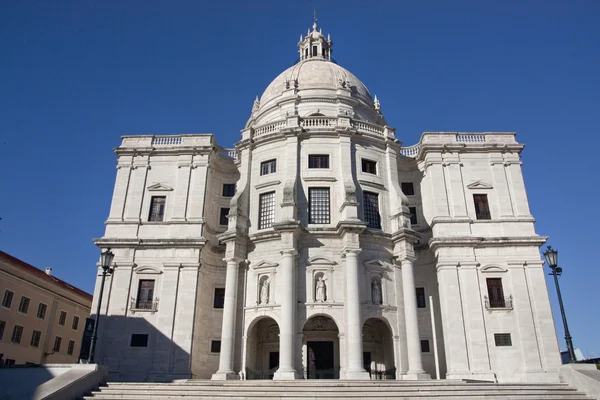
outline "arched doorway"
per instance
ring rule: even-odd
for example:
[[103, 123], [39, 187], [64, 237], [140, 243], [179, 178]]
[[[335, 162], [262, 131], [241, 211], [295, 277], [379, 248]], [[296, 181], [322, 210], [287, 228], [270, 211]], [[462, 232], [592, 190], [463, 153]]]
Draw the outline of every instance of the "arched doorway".
[[272, 379], [275, 372], [279, 366], [279, 328], [277, 323], [273, 318], [267, 317], [263, 317], [252, 324], [249, 328], [246, 345], [246, 379]]
[[388, 326], [383, 320], [376, 318], [370, 318], [364, 323], [362, 331], [364, 368], [370, 373], [371, 379], [396, 379], [396, 370], [394, 360], [394, 353], [392, 332]]
[[305, 324], [302, 331], [303, 337], [302, 350], [303, 375], [305, 379], [339, 379], [340, 361], [339, 336], [339, 331], [337, 325], [329, 316], [319, 315], [310, 318]]

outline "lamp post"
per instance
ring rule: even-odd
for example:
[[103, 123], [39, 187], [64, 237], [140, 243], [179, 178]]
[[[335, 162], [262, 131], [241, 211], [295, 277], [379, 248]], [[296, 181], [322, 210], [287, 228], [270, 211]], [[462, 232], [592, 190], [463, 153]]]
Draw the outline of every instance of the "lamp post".
[[103, 271], [102, 276], [98, 300], [97, 305], [97, 309], [95, 322], [91, 339], [89, 356], [88, 357], [88, 363], [93, 363], [94, 359], [95, 348], [97, 337], [97, 332], [100, 318], [101, 306], [102, 299], [104, 287], [106, 276], [112, 273], [112, 269], [111, 266], [114, 255], [110, 250], [111, 249], [107, 249], [101, 253], [100, 259], [100, 263]]
[[564, 328], [565, 334], [565, 338], [569, 354], [569, 363], [574, 363], [577, 361], [575, 355], [571, 337], [569, 331], [566, 316], [564, 309], [563, 303], [559, 285], [558, 278], [562, 273], [562, 268], [558, 266], [557, 260], [558, 256], [558, 251], [551, 248], [551, 246], [548, 246], [546, 252], [544, 252], [544, 256], [548, 265], [552, 271], [549, 275], [553, 275], [556, 287], [557, 295], [561, 312]]

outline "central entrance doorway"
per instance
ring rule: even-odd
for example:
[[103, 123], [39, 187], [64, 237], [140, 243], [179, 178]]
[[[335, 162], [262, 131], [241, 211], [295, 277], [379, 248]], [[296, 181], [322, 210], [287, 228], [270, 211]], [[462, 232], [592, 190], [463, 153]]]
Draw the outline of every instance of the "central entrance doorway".
[[340, 362], [339, 335], [339, 331], [336, 324], [330, 317], [322, 315], [318, 315], [312, 317], [306, 322], [302, 331], [303, 337], [303, 351], [302, 353], [303, 375], [305, 379], [339, 379]]
[[307, 341], [308, 357], [307, 374], [309, 379], [335, 379], [334, 366], [334, 345], [333, 341]]

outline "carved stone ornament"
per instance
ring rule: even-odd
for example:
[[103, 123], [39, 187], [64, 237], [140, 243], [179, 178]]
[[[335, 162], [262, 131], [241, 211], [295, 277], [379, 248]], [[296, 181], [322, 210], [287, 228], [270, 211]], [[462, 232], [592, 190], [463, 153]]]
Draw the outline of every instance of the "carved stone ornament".
[[319, 276], [316, 282], [315, 299], [316, 302], [325, 302], [326, 300], [326, 285], [325, 280], [323, 276]]
[[378, 305], [382, 304], [381, 284], [380, 284], [379, 280], [375, 279], [372, 282], [372, 300], [373, 304], [377, 304]]
[[270, 282], [268, 277], [267, 279], [265, 279], [261, 282], [260, 293], [260, 300], [259, 304], [269, 304], [269, 300]]

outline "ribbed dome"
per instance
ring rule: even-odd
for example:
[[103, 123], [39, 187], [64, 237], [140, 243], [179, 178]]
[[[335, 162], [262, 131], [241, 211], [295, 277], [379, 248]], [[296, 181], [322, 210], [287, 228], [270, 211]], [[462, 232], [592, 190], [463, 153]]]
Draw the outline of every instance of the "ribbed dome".
[[286, 86], [288, 82], [296, 82], [299, 94], [302, 96], [302, 92], [308, 90], [316, 90], [321, 89], [337, 91], [338, 88], [342, 87], [342, 83], [350, 88], [352, 92], [352, 96], [364, 102], [371, 108], [373, 104], [373, 99], [366, 86], [354, 75], [344, 68], [332, 62], [320, 59], [308, 59], [297, 64], [289, 68], [283, 72], [271, 82], [263, 94], [260, 99], [261, 108], [269, 106], [271, 101], [278, 98], [287, 88]]

